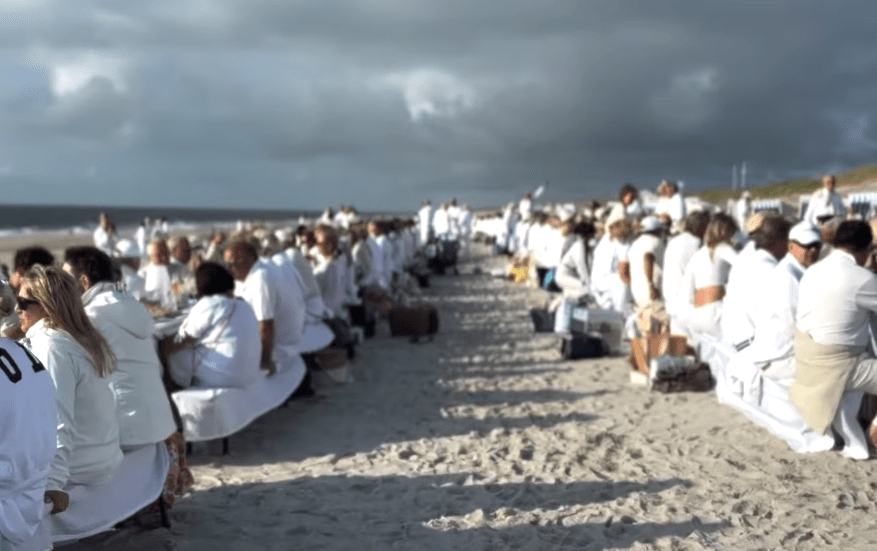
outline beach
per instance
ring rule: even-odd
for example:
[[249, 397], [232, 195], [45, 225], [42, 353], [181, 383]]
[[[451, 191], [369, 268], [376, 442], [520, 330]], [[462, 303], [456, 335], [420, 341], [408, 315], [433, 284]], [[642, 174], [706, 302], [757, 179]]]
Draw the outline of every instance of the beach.
[[437, 276], [419, 298], [439, 307], [441, 327], [433, 342], [416, 344], [391, 336], [385, 323], [379, 324], [378, 335], [357, 347], [353, 383], [319, 389], [315, 396], [300, 398], [264, 416], [230, 439], [230, 455], [220, 455], [218, 446], [199, 445], [189, 460], [196, 480], [195, 490], [171, 509], [172, 528], [132, 529], [102, 534], [64, 549], [148, 550], [301, 549], [535, 550], [648, 549], [874, 549], [877, 484], [872, 481], [873, 463], [849, 461], [836, 452], [800, 456], [735, 410], [718, 403], [713, 393], [660, 394], [630, 383], [628, 361], [623, 357], [562, 361], [554, 334], [534, 334], [527, 308], [544, 304], [544, 292], [489, 276], [490, 268], [504, 266], [504, 259], [487, 256], [487, 249], [475, 244], [463, 250], [459, 276]]

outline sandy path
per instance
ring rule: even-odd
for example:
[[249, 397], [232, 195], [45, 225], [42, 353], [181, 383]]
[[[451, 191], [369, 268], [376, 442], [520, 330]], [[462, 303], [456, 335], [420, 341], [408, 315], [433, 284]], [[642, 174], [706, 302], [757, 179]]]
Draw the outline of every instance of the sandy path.
[[661, 395], [629, 384], [627, 362], [618, 358], [561, 362], [553, 336], [533, 335], [526, 308], [544, 300], [541, 292], [471, 273], [472, 264], [464, 264], [462, 276], [435, 278], [425, 297], [440, 306], [442, 330], [433, 343], [417, 345], [388, 337], [385, 326], [358, 350], [356, 383], [324, 391], [268, 414], [231, 440], [231, 456], [199, 454], [192, 458], [197, 490], [174, 507], [172, 530], [126, 531], [102, 536], [69, 549], [163, 549], [216, 551], [227, 549], [377, 550], [706, 549], [876, 549], [877, 483], [872, 482], [873, 462], [852, 462], [835, 453], [800, 456], [709, 394]]

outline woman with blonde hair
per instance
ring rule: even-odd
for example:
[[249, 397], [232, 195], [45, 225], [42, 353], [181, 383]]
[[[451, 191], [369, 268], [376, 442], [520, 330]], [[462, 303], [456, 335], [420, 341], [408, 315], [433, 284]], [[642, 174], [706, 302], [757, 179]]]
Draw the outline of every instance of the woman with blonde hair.
[[719, 212], [713, 216], [707, 227], [704, 237], [704, 244], [694, 255], [686, 268], [679, 291], [678, 301], [680, 305], [679, 315], [675, 317], [674, 331], [685, 333], [691, 336], [695, 333], [705, 333], [718, 338], [721, 334], [721, 319], [726, 286], [731, 267], [737, 255], [730, 243], [738, 230], [737, 224], [731, 216]]
[[54, 382], [57, 413], [57, 447], [45, 496], [53, 502], [55, 510], [67, 508], [62, 490], [72, 484], [95, 485], [107, 482], [111, 478], [122, 459], [114, 398], [106, 377], [114, 370], [115, 359], [108, 343], [87, 317], [74, 278], [59, 268], [36, 265], [24, 274], [17, 301], [22, 329], [32, 352], [48, 370]]

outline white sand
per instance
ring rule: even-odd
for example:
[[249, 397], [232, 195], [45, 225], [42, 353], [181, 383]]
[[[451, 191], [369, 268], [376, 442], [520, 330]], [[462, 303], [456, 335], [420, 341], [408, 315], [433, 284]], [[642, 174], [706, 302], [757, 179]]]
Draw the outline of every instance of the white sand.
[[[359, 347], [354, 383], [294, 402], [263, 417], [232, 439], [230, 456], [201, 453], [191, 458], [197, 489], [172, 509], [173, 528], [140, 532], [134, 529], [102, 535], [69, 549], [162, 549], [215, 551], [229, 549], [373, 550], [712, 549], [877, 549], [874, 463], [845, 460], [836, 452], [801, 456], [735, 411], [719, 404], [711, 393], [663, 395], [630, 385], [624, 358], [561, 362], [554, 335], [534, 335], [526, 309], [545, 300], [542, 292], [472, 273], [473, 264], [463, 263], [461, 277], [436, 277], [424, 297], [440, 307], [441, 330], [433, 343], [415, 345], [402, 338], [390, 338], [384, 324], [376, 337]], [[481, 260], [479, 265], [489, 268], [499, 259]]]

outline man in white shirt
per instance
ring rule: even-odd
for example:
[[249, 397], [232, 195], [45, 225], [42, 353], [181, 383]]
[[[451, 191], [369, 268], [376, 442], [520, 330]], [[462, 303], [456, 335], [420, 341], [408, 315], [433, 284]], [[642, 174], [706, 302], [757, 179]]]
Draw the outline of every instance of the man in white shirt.
[[827, 175], [822, 178], [823, 187], [812, 194], [808, 206], [807, 210], [804, 216], [804, 220], [816, 226], [821, 226], [824, 221], [836, 216], [844, 217], [848, 209], [841, 197], [835, 190], [836, 186], [836, 181], [834, 175]]
[[193, 296], [197, 294], [194, 275], [194, 270], [191, 265], [192, 253], [192, 247], [187, 237], [183, 236], [168, 239], [168, 244], [171, 256], [168, 267], [171, 278], [172, 285], [179, 289], [179, 292]]
[[148, 444], [153, 445], [163, 441], [177, 430], [162, 379], [162, 370], [153, 336], [154, 321], [145, 306], [131, 296], [118, 291], [112, 279], [112, 261], [107, 255], [93, 247], [71, 247], [65, 250], [63, 269], [74, 277], [82, 294], [82, 301], [89, 319], [107, 340], [116, 358], [116, 369], [110, 374], [110, 387], [114, 394], [120, 433], [120, 445], [125, 450]]
[[149, 253], [150, 263], [146, 266], [141, 268], [139, 275], [144, 278], [144, 290], [147, 301], [157, 304], [164, 310], [171, 311], [176, 310], [176, 299], [173, 290], [169, 266], [170, 262], [170, 250], [164, 238], [155, 238], [149, 246]]
[[656, 216], [648, 216], [641, 221], [640, 228], [640, 234], [631, 246], [628, 255], [630, 264], [631, 284], [631, 293], [638, 310], [643, 308], [655, 300], [660, 299], [661, 278], [664, 253], [664, 246], [662, 235], [665, 228], [662, 222]]
[[304, 329], [305, 313], [304, 308], [295, 308], [289, 288], [282, 287], [277, 270], [266, 262], [260, 261], [255, 246], [245, 241], [237, 241], [228, 246], [224, 254], [229, 269], [236, 281], [235, 295], [243, 298], [252, 306], [258, 320], [262, 346], [261, 366], [271, 374], [292, 356], [298, 354], [296, 347], [300, 342]]
[[668, 214], [670, 221], [669, 227], [675, 228], [682, 223], [687, 214], [687, 206], [683, 195], [680, 191], [677, 182], [667, 182], [668, 210]]
[[765, 217], [758, 230], [752, 237], [755, 244], [755, 251], [742, 259], [738, 256], [730, 271], [723, 304], [723, 310], [721, 323], [723, 339], [740, 352], [751, 344], [755, 333], [754, 321], [760, 298], [759, 290], [778, 262], [788, 252], [788, 237], [791, 224], [781, 216], [771, 215]]
[[664, 256], [661, 292], [666, 304], [667, 311], [672, 316], [678, 312], [677, 303], [677, 297], [687, 265], [699, 248], [710, 219], [708, 211], [696, 211], [686, 218], [683, 231], [668, 241]]
[[[877, 395], [877, 360], [868, 350], [870, 339], [869, 321], [877, 314], [877, 278], [873, 273], [862, 267], [870, 250], [873, 236], [869, 225], [862, 221], [853, 220], [840, 223], [835, 239], [835, 250], [807, 270], [801, 280], [796, 321], [797, 330], [795, 343], [796, 365], [795, 379], [790, 389], [790, 397], [811, 427], [819, 433], [825, 433], [831, 425], [844, 391], [860, 390]], [[871, 425], [871, 435], [874, 442], [875, 425]]]
[[822, 242], [818, 229], [806, 222], [801, 222], [790, 229], [788, 252], [772, 271], [763, 283], [759, 307], [756, 312], [754, 321], [755, 335], [752, 344], [742, 353], [762, 371], [764, 376], [775, 380], [787, 386], [792, 382], [795, 372], [794, 344], [795, 332], [795, 320], [798, 304], [800, 281], [806, 270], [818, 260]]

